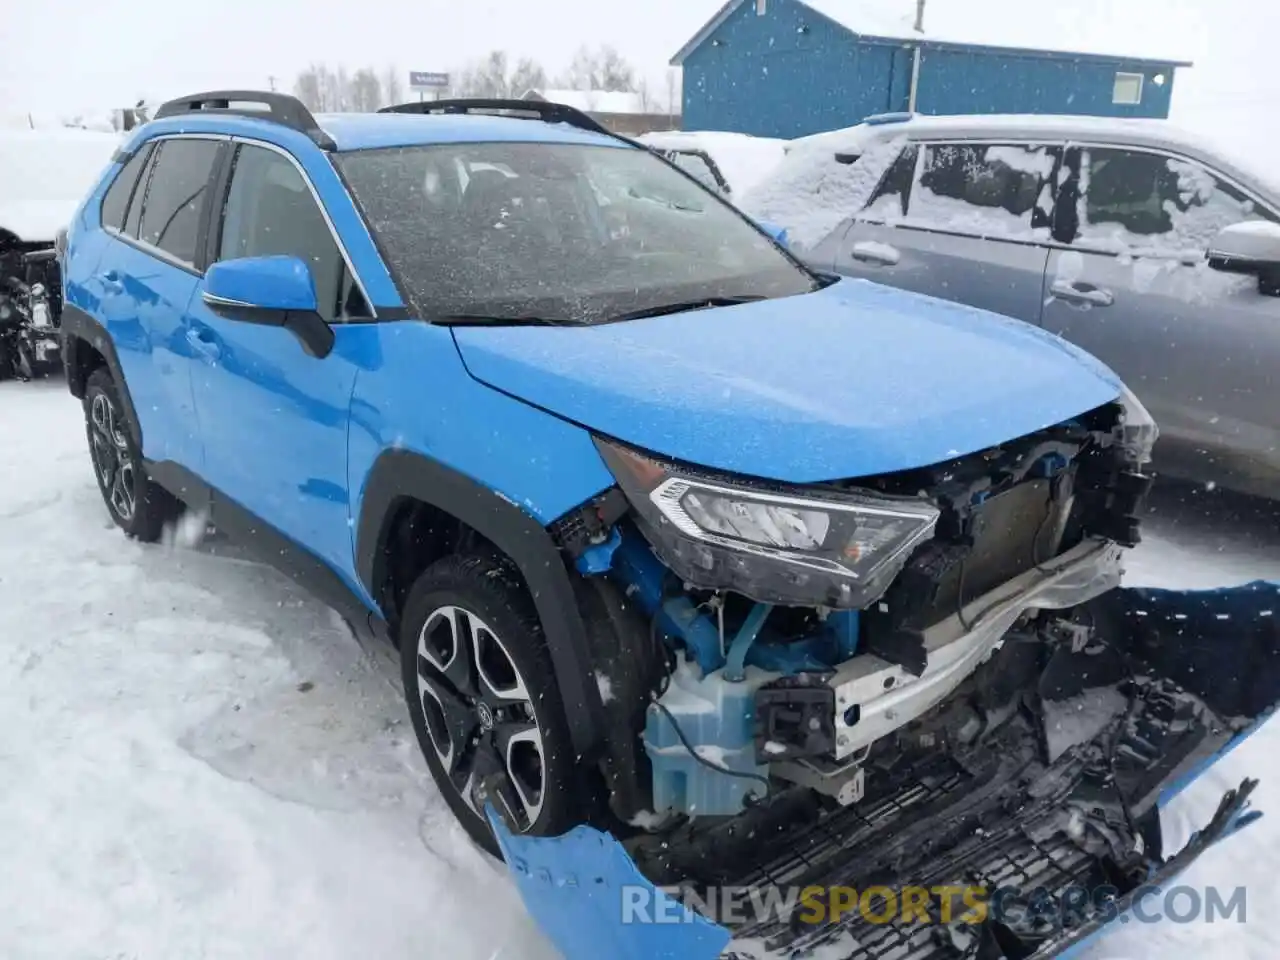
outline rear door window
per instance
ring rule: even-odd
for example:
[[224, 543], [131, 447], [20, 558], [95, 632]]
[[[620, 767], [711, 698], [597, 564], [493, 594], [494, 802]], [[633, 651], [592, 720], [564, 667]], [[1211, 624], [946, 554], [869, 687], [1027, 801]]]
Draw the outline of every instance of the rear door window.
[[939, 143], [925, 145], [919, 176], [910, 194], [909, 219], [937, 229], [984, 236], [1048, 240], [1053, 200], [1053, 174], [1062, 150], [1052, 145], [1012, 144]]
[[108, 189], [102, 204], [101, 215], [102, 226], [123, 231], [129, 205], [151, 152], [152, 146], [149, 142], [134, 153], [122, 168]]
[[167, 253], [180, 262], [195, 266], [201, 216], [209, 194], [211, 177], [220, 142], [200, 139], [172, 139], [164, 141], [159, 145], [142, 207], [138, 239]]

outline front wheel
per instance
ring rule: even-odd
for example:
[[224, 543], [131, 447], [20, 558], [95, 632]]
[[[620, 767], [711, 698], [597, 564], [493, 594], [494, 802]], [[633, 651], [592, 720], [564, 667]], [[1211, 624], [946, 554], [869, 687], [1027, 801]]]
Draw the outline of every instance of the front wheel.
[[452, 812], [478, 844], [496, 856], [501, 854], [483, 811], [491, 803], [513, 832], [556, 836], [574, 824], [573, 778], [576, 766], [548, 649], [533, 604], [523, 586], [503, 561], [485, 556], [449, 556], [436, 563], [421, 575], [410, 592], [401, 626], [400, 645], [405, 690], [412, 721], [430, 771]]
[[126, 426], [116, 386], [107, 369], [100, 367], [91, 374], [86, 383], [84, 403], [87, 436], [95, 475], [107, 509], [115, 523], [130, 536], [144, 542], [155, 542], [160, 539], [167, 524], [177, 518], [181, 508], [177, 501], [147, 477], [141, 454]]

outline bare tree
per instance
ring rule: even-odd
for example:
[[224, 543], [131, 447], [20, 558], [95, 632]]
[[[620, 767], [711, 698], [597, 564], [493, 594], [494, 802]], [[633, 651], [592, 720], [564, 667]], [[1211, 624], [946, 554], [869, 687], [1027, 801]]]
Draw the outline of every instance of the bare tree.
[[383, 90], [387, 104], [396, 104], [405, 101], [404, 88], [399, 68], [393, 65], [385, 70], [383, 78]]
[[635, 91], [637, 87], [636, 73], [632, 65], [612, 46], [604, 45], [593, 51], [585, 46], [579, 48], [560, 83], [572, 89], [610, 91]]
[[325, 69], [318, 65], [313, 64], [299, 74], [294, 84], [294, 94], [311, 111], [318, 112], [324, 109], [323, 97], [324, 95], [320, 72]]
[[682, 88], [680, 74], [673, 68], [669, 68], [666, 73], [666, 111], [668, 115], [674, 117], [682, 114]]
[[543, 67], [532, 59], [522, 58], [512, 67], [506, 51], [494, 50], [483, 58], [470, 64], [455, 74], [451, 91], [455, 96], [466, 97], [516, 98], [523, 96], [529, 89], [546, 88], [547, 76]]
[[539, 90], [548, 88], [548, 79], [545, 69], [535, 61], [529, 58], [522, 58], [516, 65], [508, 85], [511, 97], [522, 97], [530, 90]]
[[382, 84], [373, 69], [363, 68], [358, 70], [352, 75], [350, 83], [350, 109], [359, 112], [376, 112], [383, 104]]

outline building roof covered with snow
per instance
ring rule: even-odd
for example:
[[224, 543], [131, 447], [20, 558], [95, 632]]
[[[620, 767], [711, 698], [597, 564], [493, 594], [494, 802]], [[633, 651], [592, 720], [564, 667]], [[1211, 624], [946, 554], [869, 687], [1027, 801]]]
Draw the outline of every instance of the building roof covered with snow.
[[674, 56], [671, 63], [683, 67], [683, 126], [789, 138], [852, 125], [871, 115], [903, 111], [936, 114], [1044, 113], [1163, 118], [1169, 114], [1175, 70], [1190, 63], [1168, 57], [1072, 48], [1075, 42], [1100, 35], [1037, 5], [1034, 16], [985, 17], [975, 23], [969, 4], [918, 4], [917, 0], [729, 0]]

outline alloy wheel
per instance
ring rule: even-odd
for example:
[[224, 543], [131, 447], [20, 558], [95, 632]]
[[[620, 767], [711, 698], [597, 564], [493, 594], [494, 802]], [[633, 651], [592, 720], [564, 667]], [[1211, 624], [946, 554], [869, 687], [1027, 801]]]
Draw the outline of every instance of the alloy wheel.
[[113, 403], [103, 392], [94, 394], [90, 406], [90, 419], [91, 455], [103, 489], [112, 508], [124, 523], [131, 522], [136, 510], [136, 467]]
[[491, 798], [502, 804], [517, 830], [526, 832], [537, 822], [543, 807], [546, 761], [543, 739], [529, 690], [514, 660], [495, 631], [478, 616], [458, 606], [444, 606], [433, 611], [426, 619], [417, 644], [418, 689], [432, 745], [451, 785], [478, 816], [484, 818], [480, 796]]

